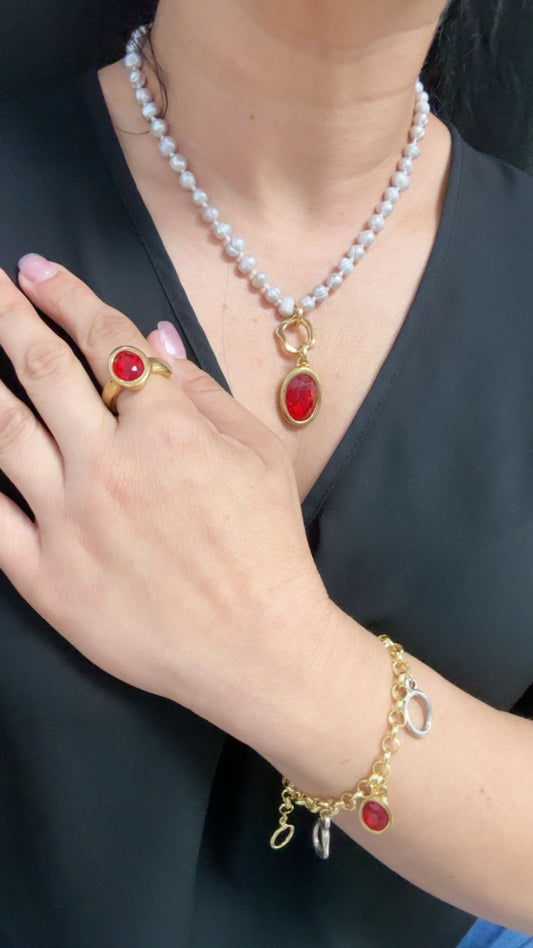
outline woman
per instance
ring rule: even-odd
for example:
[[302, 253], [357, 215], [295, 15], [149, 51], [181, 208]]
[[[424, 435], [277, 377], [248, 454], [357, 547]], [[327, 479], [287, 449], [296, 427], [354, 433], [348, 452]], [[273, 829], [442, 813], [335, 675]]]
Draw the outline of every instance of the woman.
[[[530, 357], [533, 340], [525, 303], [532, 290], [526, 246], [533, 206], [532, 184], [521, 174], [473, 152], [427, 111], [417, 78], [442, 10], [442, 0], [281, 4], [161, 0], [153, 27], [131, 44], [127, 71], [120, 62], [85, 80], [4, 109], [11, 135], [4, 170], [2, 254], [7, 274], [0, 284], [0, 341], [15, 371], [2, 373], [0, 464], [13, 486], [2, 495], [0, 561], [3, 579], [4, 863], [2, 934], [5, 944], [30, 946], [266, 945], [456, 946], [477, 916], [531, 934], [533, 819], [523, 797], [530, 778], [531, 722], [506, 713], [532, 685], [533, 647], [528, 625], [531, 601]], [[384, 732], [394, 747], [390, 656], [375, 632], [401, 642], [409, 653], [400, 742], [385, 792], [351, 794], [378, 759]], [[294, 786], [325, 801], [349, 791], [353, 810], [335, 813], [329, 861], [315, 859], [309, 837], [317, 814], [285, 810], [275, 835], [281, 771]], [[135, 369], [134, 349], [156, 360], [154, 377], [136, 394], [120, 388], [127, 372], [107, 356], [117, 348]], [[279, 385], [297, 366], [312, 407], [277, 400]], [[212, 228], [221, 223], [209, 194], [233, 229], [247, 238], [225, 250]], [[194, 209], [182, 151], [205, 191], [204, 219]], [[75, 345], [104, 393], [105, 405], [80, 362], [36, 310]], [[260, 268], [295, 296], [281, 303], [261, 285]], [[164, 77], [167, 121], [181, 151], [169, 145], [158, 117], [165, 98], [155, 74]], [[320, 806], [315, 849], [326, 855], [329, 817]], [[385, 826], [358, 820], [370, 795]], [[343, 277], [320, 284], [346, 246], [357, 248], [333, 271]], [[318, 286], [304, 316], [296, 304]], [[22, 388], [43, 422], [23, 406]], [[20, 258], [19, 291], [12, 282]]]

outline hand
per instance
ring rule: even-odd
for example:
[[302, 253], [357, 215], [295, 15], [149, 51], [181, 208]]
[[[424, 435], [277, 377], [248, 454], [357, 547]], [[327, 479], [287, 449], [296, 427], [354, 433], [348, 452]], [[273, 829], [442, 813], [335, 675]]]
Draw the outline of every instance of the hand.
[[19, 279], [25, 297], [3, 273], [0, 280], [0, 341], [47, 429], [2, 384], [0, 388], [0, 465], [28, 502], [35, 516], [34, 524], [9, 500], [0, 494], [0, 565], [22, 596], [85, 656], [108, 672], [133, 685], [174, 699], [251, 744], [256, 730], [283, 713], [285, 699], [320, 656], [330, 604], [311, 557], [304, 532], [292, 464], [280, 441], [211, 379], [186, 360], [172, 360], [173, 381], [152, 375], [142, 392], [119, 394], [117, 418], [108, 411], [74, 353], [37, 315], [32, 302], [70, 334], [87, 359], [100, 385], [106, 381], [109, 351], [122, 344], [155, 354], [128, 318], [102, 303], [87, 287], [61, 267], [31, 258]]
[[[49, 432], [0, 384], [0, 465], [34, 510], [35, 524], [0, 494], [0, 566], [27, 600], [89, 659], [124, 681], [176, 700], [255, 748], [299, 786], [322, 796], [335, 796], [355, 783], [373, 761], [389, 704], [390, 666], [380, 642], [329, 602], [308, 550], [290, 460], [277, 438], [187, 361], [173, 361], [174, 381], [154, 376], [140, 393], [120, 393], [118, 420], [109, 412], [70, 348], [43, 324], [27, 298], [2, 274], [0, 278], [0, 340]], [[399, 874], [446, 901], [519, 930], [533, 931], [530, 894], [532, 822], [523, 806], [523, 789], [530, 775], [531, 723], [497, 712], [454, 687], [429, 668], [410, 658], [413, 674], [431, 697], [435, 711], [431, 741], [404, 741], [394, 764], [394, 827], [390, 834], [371, 838], [349, 812], [337, 818], [346, 832]], [[108, 353], [118, 345], [134, 345], [150, 354], [150, 346], [124, 316], [106, 306], [65, 270], [49, 265], [47, 279], [39, 283], [20, 277], [26, 296], [71, 335], [88, 360], [100, 384], [106, 381]], [[502, 811], [520, 813], [520, 821], [502, 822]], [[512, 786], [501, 775], [518, 772], [524, 777]], [[517, 872], [528, 884], [516, 887]]]

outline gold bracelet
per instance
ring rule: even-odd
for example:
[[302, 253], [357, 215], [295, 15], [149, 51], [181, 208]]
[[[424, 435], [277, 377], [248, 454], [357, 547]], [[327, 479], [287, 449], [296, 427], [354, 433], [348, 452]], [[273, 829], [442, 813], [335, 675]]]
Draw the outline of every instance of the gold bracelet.
[[[387, 783], [391, 771], [390, 764], [391, 757], [399, 750], [399, 730], [405, 727], [415, 737], [420, 739], [426, 736], [431, 728], [432, 718], [431, 702], [425, 693], [419, 690], [404, 657], [404, 649], [384, 634], [378, 637], [389, 652], [392, 660], [393, 682], [391, 692], [393, 703], [389, 713], [387, 730], [381, 742], [381, 756], [374, 761], [369, 774], [360, 780], [353, 790], [345, 792], [338, 798], [324, 799], [304, 793], [295, 787], [287, 778], [283, 777], [282, 801], [279, 810], [279, 825], [270, 840], [271, 847], [277, 851], [288, 844], [294, 835], [295, 827], [288, 820], [296, 805], [303, 806], [318, 817], [313, 829], [313, 844], [316, 854], [322, 859], [329, 858], [331, 821], [341, 810], [354, 811], [359, 807], [358, 815], [362, 826], [374, 835], [378, 835], [388, 830], [394, 821], [387, 799], [388, 792]], [[418, 701], [424, 709], [425, 719], [421, 728], [414, 725], [409, 715], [409, 705], [413, 699]]]

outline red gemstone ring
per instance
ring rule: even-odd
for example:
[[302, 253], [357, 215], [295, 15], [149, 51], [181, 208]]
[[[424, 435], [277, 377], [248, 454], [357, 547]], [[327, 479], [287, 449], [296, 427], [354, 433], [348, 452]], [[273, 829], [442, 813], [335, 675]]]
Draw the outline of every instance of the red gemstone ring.
[[109, 410], [116, 414], [116, 401], [121, 391], [126, 390], [136, 391], [143, 388], [151, 374], [157, 374], [169, 379], [173, 371], [167, 363], [157, 358], [147, 356], [137, 348], [121, 346], [113, 350], [109, 356], [108, 367], [110, 376], [103, 387], [102, 396], [104, 403]]

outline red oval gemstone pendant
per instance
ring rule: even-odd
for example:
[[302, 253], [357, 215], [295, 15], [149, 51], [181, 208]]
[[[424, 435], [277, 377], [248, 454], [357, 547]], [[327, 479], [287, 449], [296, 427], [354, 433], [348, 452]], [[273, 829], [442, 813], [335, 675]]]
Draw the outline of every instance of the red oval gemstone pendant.
[[129, 349], [120, 349], [115, 355], [113, 359], [111, 369], [116, 378], [125, 382], [130, 382], [139, 379], [143, 374], [145, 370], [145, 366], [143, 361], [139, 354]]
[[382, 800], [372, 798], [365, 801], [362, 805], [359, 812], [360, 820], [363, 826], [368, 830], [375, 834], [379, 834], [383, 832], [392, 825], [392, 814], [387, 804]]
[[293, 425], [300, 426], [307, 424], [313, 419], [319, 410], [321, 397], [321, 389], [319, 380], [316, 374], [307, 365], [298, 367], [290, 372], [283, 381], [280, 391], [280, 405], [282, 413], [286, 421]]

